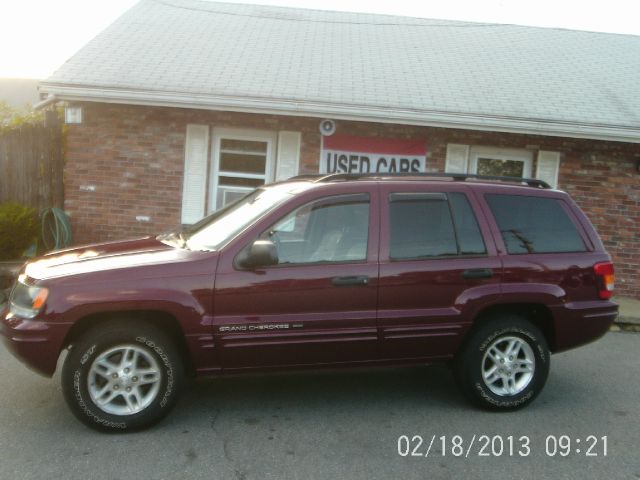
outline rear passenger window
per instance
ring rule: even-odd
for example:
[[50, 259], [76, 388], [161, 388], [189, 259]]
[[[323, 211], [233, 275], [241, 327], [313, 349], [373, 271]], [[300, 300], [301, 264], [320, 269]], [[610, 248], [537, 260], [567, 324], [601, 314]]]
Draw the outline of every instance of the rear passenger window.
[[473, 212], [464, 194], [456, 193], [449, 194], [439, 193], [397, 193], [390, 196], [390, 258], [394, 260], [413, 259], [486, 253], [486, 249]]
[[558, 199], [527, 196], [492, 194], [486, 194], [486, 198], [498, 225], [509, 254], [582, 252], [587, 250], [578, 231]]

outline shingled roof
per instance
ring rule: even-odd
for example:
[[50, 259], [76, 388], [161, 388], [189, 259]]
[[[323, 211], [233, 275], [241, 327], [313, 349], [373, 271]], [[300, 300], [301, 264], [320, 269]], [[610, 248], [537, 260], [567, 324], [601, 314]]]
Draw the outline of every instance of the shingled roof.
[[142, 0], [72, 57], [41, 85], [41, 89], [63, 100], [85, 100], [322, 117], [606, 139], [640, 143], [640, 36], [465, 22], [221, 3], [195, 0]]

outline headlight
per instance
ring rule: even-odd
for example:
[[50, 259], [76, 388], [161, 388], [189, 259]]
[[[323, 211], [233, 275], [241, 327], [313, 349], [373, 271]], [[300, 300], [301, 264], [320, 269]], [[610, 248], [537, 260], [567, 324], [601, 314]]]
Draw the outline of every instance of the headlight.
[[49, 292], [47, 288], [27, 285], [25, 276], [21, 275], [15, 285], [11, 293], [10, 300], [10, 312], [16, 316], [26, 318], [32, 318], [36, 316], [45, 304]]

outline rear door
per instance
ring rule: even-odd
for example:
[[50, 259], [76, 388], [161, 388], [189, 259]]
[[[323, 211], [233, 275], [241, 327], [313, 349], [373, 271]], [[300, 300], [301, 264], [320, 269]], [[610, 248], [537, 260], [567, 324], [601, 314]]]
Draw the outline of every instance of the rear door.
[[497, 256], [488, 227], [477, 218], [483, 218], [475, 199], [464, 185], [430, 185], [426, 182], [406, 182], [402, 184], [383, 184], [380, 191], [382, 205], [379, 304], [379, 324], [383, 357], [401, 359], [430, 357], [446, 358], [456, 351], [474, 315], [482, 306], [498, 298], [500, 293], [501, 263]]
[[[378, 267], [377, 263], [379, 222], [378, 199], [374, 184], [343, 186], [328, 193], [315, 193], [287, 206], [223, 253], [216, 279], [214, 307], [214, 333], [221, 352], [223, 367], [227, 369], [369, 361], [377, 356], [376, 308]], [[274, 266], [250, 270], [239, 269], [234, 264], [234, 257], [257, 238], [273, 240], [278, 249], [280, 263]]]

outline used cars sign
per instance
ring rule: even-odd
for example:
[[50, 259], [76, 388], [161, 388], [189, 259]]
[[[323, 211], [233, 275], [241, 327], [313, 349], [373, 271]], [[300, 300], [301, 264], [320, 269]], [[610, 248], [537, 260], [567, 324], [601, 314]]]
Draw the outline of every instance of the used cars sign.
[[424, 172], [426, 168], [426, 156], [427, 146], [425, 140], [387, 139], [373, 137], [369, 138], [339, 135], [324, 136], [320, 165], [320, 173], [359, 173]]

